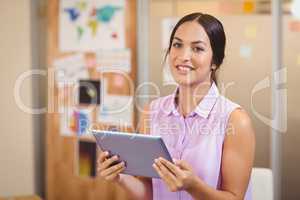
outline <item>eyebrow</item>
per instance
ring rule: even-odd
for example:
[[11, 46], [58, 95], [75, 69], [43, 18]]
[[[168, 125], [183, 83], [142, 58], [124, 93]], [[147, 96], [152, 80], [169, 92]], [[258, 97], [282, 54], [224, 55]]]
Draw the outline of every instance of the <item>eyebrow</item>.
[[[198, 41], [194, 41], [190, 43], [195, 44], [202, 43], [206, 45], [207, 44], [203, 41], [199, 40]], [[175, 37], [173, 38], [179, 41], [182, 42], [183, 40], [177, 37]]]

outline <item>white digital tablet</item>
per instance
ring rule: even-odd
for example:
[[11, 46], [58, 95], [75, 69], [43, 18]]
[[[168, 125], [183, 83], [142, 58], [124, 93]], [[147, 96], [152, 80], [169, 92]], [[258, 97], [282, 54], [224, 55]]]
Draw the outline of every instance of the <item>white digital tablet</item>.
[[96, 143], [102, 151], [109, 151], [111, 155], [117, 155], [120, 157], [119, 161], [125, 161], [126, 165], [125, 170], [121, 173], [137, 176], [149, 177], [154, 178], [159, 178], [159, 176], [153, 168], [154, 159], [162, 157], [172, 162], [171, 156], [170, 155], [165, 144], [160, 136], [154, 136], [142, 134], [108, 131], [96, 131], [92, 131], [92, 132], [96, 139]]

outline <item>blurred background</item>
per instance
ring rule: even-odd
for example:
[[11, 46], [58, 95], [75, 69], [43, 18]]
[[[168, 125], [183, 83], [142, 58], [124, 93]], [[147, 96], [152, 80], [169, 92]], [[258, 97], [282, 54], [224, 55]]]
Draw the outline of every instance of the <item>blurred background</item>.
[[[123, 190], [94, 177], [93, 166], [86, 172], [90, 165], [94, 165], [94, 155], [89, 157], [92, 161], [84, 168], [84, 154], [93, 155], [93, 146], [84, 143], [93, 143], [90, 138], [78, 139], [78, 126], [75, 133], [63, 133], [61, 117], [48, 111], [61, 89], [57, 83], [52, 83], [52, 74], [49, 69], [57, 69], [69, 62], [61, 59], [74, 55], [83, 55], [88, 75], [81, 74], [75, 79], [101, 80], [101, 93], [116, 104], [104, 104], [108, 109], [121, 104], [120, 95], [125, 98], [140, 94], [134, 101], [136, 105], [127, 113], [121, 114], [114, 119], [122, 119], [129, 115], [133, 119], [128, 122], [134, 129], [139, 118], [139, 108], [156, 97], [170, 94], [176, 87], [168, 71], [167, 63], [163, 62], [170, 31], [179, 18], [191, 12], [201, 12], [214, 15], [223, 23], [227, 38], [225, 59], [218, 75], [219, 82], [218, 86], [222, 94], [244, 107], [251, 116], [256, 132], [256, 151], [254, 167], [271, 169], [274, 156], [278, 159], [273, 179], [279, 181], [274, 188], [274, 199], [295, 200], [300, 199], [299, 186], [300, 182], [299, 129], [300, 117], [299, 110], [300, 94], [297, 89], [300, 84], [300, 12], [299, 1], [285, 0], [279, 1], [281, 5], [281, 21], [274, 21], [272, 14], [272, 5], [278, 1], [263, 0], [145, 0], [103, 1], [73, 0], [68, 3], [64, 0], [0, 0], [0, 53], [1, 99], [0, 178], [0, 199], [6, 197], [34, 195], [44, 199], [125, 199]], [[118, 30], [117, 26], [109, 25], [106, 29], [116, 31], [110, 34], [114, 38], [123, 38], [122, 44], [114, 48], [121, 49], [118, 53], [118, 61], [125, 66], [121, 71], [129, 75], [135, 87], [135, 92], [129, 91], [129, 83], [121, 77], [115, 76], [100, 77], [97, 73], [99, 66], [108, 65], [115, 59], [110, 47], [115, 44], [100, 40], [100, 49], [89, 40], [92, 49], [83, 44], [72, 46], [67, 38], [72, 38], [71, 32], [62, 32], [63, 28], [69, 29], [68, 22], [64, 22], [63, 12], [73, 3], [84, 11], [84, 5], [94, 1], [102, 5], [112, 3], [121, 14], [116, 14], [124, 30]], [[106, 124], [108, 128], [121, 128], [101, 112], [93, 113], [90, 121]], [[279, 42], [280, 55], [277, 59], [282, 62], [281, 70], [274, 70], [275, 59], [273, 53]], [[274, 24], [280, 24], [280, 41], [274, 40]], [[274, 104], [274, 90], [282, 91], [280, 104]], [[74, 10], [68, 10], [71, 21], [81, 16]], [[279, 134], [277, 142], [277, 152], [272, 144], [272, 134]], [[35, 113], [29, 112], [25, 108], [39, 109], [44, 108]], [[78, 57], [72, 57], [72, 67]], [[80, 94], [78, 105], [83, 101]], [[278, 83], [272, 91], [273, 82]], [[99, 17], [96, 9], [97, 19], [108, 19]], [[77, 33], [81, 34], [81, 29], [77, 28]], [[56, 185], [63, 182], [59, 189]], [[274, 124], [274, 120], [282, 124]], [[105, 191], [100, 194], [95, 191]], [[68, 193], [76, 190], [75, 194]]]

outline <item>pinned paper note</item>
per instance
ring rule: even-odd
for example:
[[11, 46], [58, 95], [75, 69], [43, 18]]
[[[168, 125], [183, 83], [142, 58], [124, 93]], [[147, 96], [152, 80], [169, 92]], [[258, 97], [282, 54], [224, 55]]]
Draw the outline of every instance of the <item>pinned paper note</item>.
[[114, 81], [114, 86], [122, 88], [120, 87], [123, 87], [125, 84], [125, 78], [120, 74], [115, 74], [114, 76], [113, 83]]
[[97, 63], [100, 67], [97, 68], [98, 71], [101, 71], [118, 70], [129, 73], [131, 70], [131, 53], [130, 49], [119, 49], [117, 50], [100, 50], [96, 52]]
[[76, 54], [78, 55], [74, 55], [58, 59], [54, 61], [55, 75], [56, 83], [61, 86], [62, 85], [71, 85], [76, 83], [81, 79], [87, 79], [89, 75], [87, 70], [85, 66], [85, 62], [83, 54]]
[[290, 21], [289, 24], [289, 30], [292, 32], [298, 32], [299, 34], [300, 30], [300, 21], [298, 20], [292, 20], [294, 21]]
[[103, 97], [103, 103], [101, 104], [100, 109], [98, 115], [98, 121], [101, 123], [105, 123], [114, 125], [127, 126], [132, 126], [133, 124], [133, 97], [131, 96], [108, 95], [107, 95]]
[[64, 107], [73, 106], [71, 105], [76, 105], [78, 101], [77, 100], [75, 97], [76, 97], [76, 93], [74, 96], [73, 91], [73, 87], [66, 85], [60, 87], [60, 85], [59, 84], [57, 97], [58, 101], [58, 105], [59, 111], [63, 111]]
[[80, 80], [79, 83], [79, 103], [82, 104], [95, 104], [99, 105], [100, 103], [100, 81], [98, 80]]
[[241, 45], [240, 48], [240, 55], [242, 58], [246, 58], [247, 59], [251, 57], [252, 55], [252, 47], [248, 45]]
[[88, 177], [92, 177], [96, 176], [96, 163], [97, 151], [97, 147], [95, 142], [83, 141], [79, 141], [79, 147], [78, 145], [79, 151], [78, 155], [79, 155], [78, 161], [79, 171], [79, 176]]
[[87, 68], [91, 68], [96, 67], [97, 63], [95, 58], [90, 56], [86, 59], [86, 64]]
[[101, 95], [101, 100], [100, 100], [102, 104], [104, 101], [104, 97], [107, 96], [108, 92], [108, 82], [109, 82], [107, 77], [103, 77], [101, 80], [101, 92], [100, 97]]
[[71, 51], [94, 51], [100, 49], [123, 49], [125, 46], [125, 0], [90, 0], [86, 1], [72, 0], [60, 0], [59, 19], [59, 47], [62, 52]]
[[290, 6], [291, 13], [295, 18], [299, 20], [300, 18], [300, 0], [293, 0]]
[[236, 12], [239, 8], [237, 8], [239, 4], [235, 3], [237, 2], [233, 2], [222, 0], [218, 2], [219, 6], [219, 11], [223, 14], [231, 14]]
[[255, 8], [255, 2], [252, 0], [244, 0], [243, 5], [243, 9], [244, 13], [253, 13]]
[[60, 134], [64, 136], [69, 136], [73, 135], [76, 130], [77, 124], [76, 126], [76, 122], [75, 109], [72, 107], [62, 107], [59, 112], [60, 114]]
[[88, 134], [88, 131], [92, 123], [92, 110], [88, 109], [84, 109], [80, 108], [82, 109], [78, 109], [74, 112], [76, 113], [77, 131], [77, 135], [79, 136], [83, 135]]
[[255, 39], [257, 36], [257, 27], [254, 25], [249, 25], [245, 27], [244, 34], [246, 38], [247, 39]]

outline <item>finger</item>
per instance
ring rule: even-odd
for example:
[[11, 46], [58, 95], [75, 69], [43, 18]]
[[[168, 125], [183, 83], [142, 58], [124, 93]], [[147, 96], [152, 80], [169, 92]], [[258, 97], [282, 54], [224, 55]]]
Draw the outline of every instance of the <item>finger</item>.
[[101, 152], [99, 156], [98, 162], [101, 162], [99, 164], [103, 163], [105, 160], [109, 155], [110, 154], [106, 151], [102, 152]]
[[120, 163], [115, 165], [106, 169], [107, 170], [104, 170], [99, 174], [103, 177], [109, 176], [109, 175], [114, 173], [124, 167], [125, 167], [125, 166], [124, 162], [122, 162]]
[[[181, 186], [180, 182], [174, 177], [172, 173], [167, 174], [166, 171], [168, 171], [168, 169], [162, 165], [158, 166], [159, 165], [155, 163], [154, 165], [153, 163], [153, 166], [159, 175], [167, 185], [170, 190], [171, 191], [173, 192], [179, 190], [177, 189], [181, 188]], [[172, 175], [173, 177], [173, 178], [171, 177]]]
[[165, 176], [161, 170], [155, 162], [152, 166], [153, 166], [153, 167], [161, 178], [162, 178], [167, 185], [170, 185], [170, 181], [166, 178], [168, 177], [165, 177]]
[[119, 160], [117, 159], [119, 159], [117, 155], [116, 155], [112, 157], [108, 159], [107, 159], [101, 164], [100, 165], [100, 170], [103, 170], [109, 168], [109, 166], [114, 162]]
[[183, 173], [178, 166], [177, 166], [165, 159], [160, 157], [159, 159], [163, 165], [164, 165], [171, 170], [174, 175], [175, 173], [175, 177], [176, 175], [177, 177], [183, 175]]
[[172, 182], [176, 182], [176, 176], [164, 165], [159, 161], [155, 164], [157, 164], [164, 176], [170, 180]]
[[192, 170], [191, 166], [186, 162], [183, 160], [175, 160], [175, 164], [179, 167], [186, 170]]
[[105, 177], [105, 180], [109, 180], [107, 181], [113, 180], [125, 169], [124, 165], [123, 167], [119, 169], [111, 174]]
[[126, 167], [122, 167], [122, 168], [109, 175], [105, 177], [105, 180], [110, 181], [114, 180], [125, 168]]
[[178, 181], [175, 175], [165, 166], [159, 161], [161, 160], [156, 160], [156, 163], [162, 173], [166, 179], [167, 179], [171, 182], [175, 184], [177, 184]]

